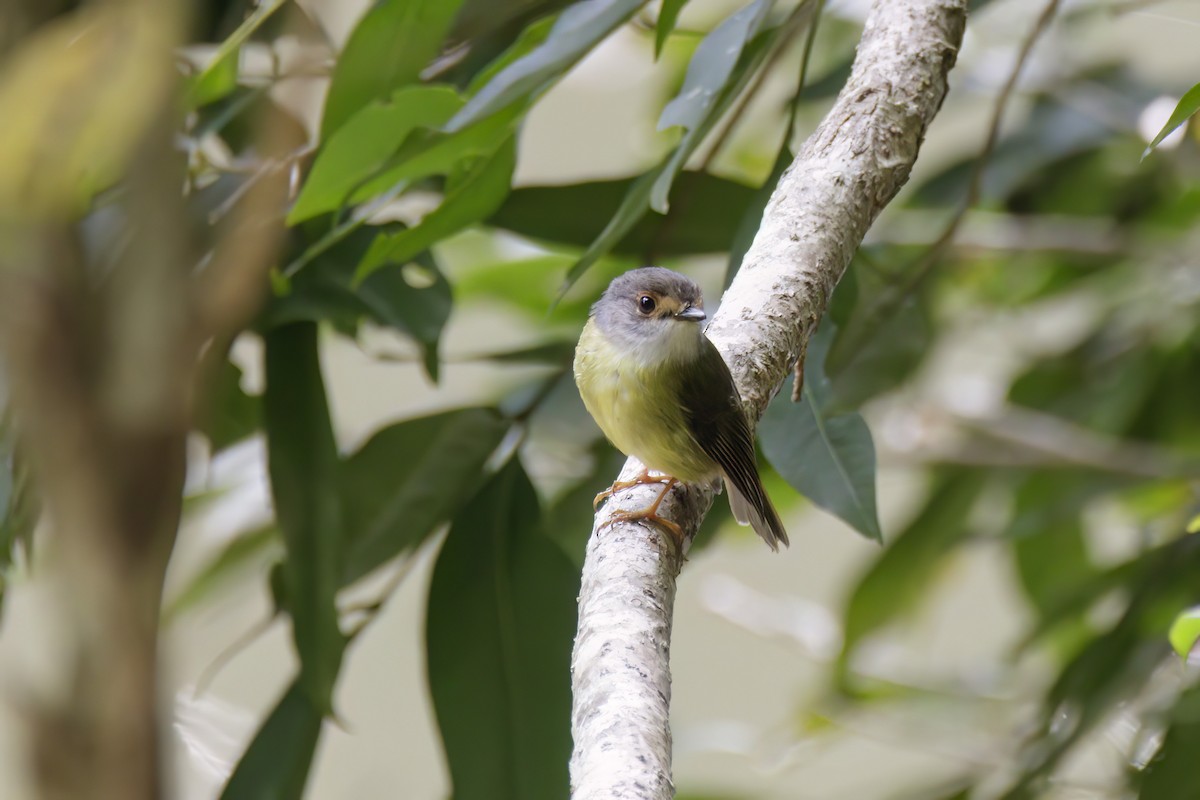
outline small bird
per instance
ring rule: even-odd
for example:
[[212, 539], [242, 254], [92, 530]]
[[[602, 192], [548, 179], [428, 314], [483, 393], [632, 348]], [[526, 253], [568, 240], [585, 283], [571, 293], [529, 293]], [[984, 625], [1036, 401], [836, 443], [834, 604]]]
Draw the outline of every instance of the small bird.
[[751, 525], [773, 551], [788, 543], [786, 532], [758, 476], [753, 438], [733, 378], [720, 352], [705, 335], [701, 323], [706, 319], [700, 287], [687, 277], [659, 266], [634, 269], [614, 279], [592, 309], [575, 351], [574, 377], [586, 408], [615, 448], [642, 461], [646, 468], [632, 481], [619, 481], [596, 497], [596, 505], [613, 493], [637, 484], [666, 484], [656, 500], [643, 511], [621, 513], [619, 519], [656, 521], [682, 542], [683, 535], [677, 524], [656, 515], [660, 504], [675, 482], [704, 483], [723, 478], [728, 489], [731, 509], [738, 522]]

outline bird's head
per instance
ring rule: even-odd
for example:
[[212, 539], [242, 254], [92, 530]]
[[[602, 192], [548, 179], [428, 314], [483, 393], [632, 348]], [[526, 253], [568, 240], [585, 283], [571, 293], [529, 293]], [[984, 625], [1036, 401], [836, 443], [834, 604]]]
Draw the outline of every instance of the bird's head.
[[601, 331], [609, 342], [644, 366], [651, 366], [667, 360], [695, 357], [699, 353], [703, 335], [701, 323], [706, 319], [701, 290], [695, 282], [683, 275], [661, 267], [648, 267], [629, 271], [613, 280], [608, 288], [593, 306], [592, 314]]

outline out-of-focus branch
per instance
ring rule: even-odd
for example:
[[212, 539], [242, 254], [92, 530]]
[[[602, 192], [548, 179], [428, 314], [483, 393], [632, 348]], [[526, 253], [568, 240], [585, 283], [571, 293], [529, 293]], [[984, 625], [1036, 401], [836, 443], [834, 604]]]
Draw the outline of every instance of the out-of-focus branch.
[[[180, 517], [198, 356], [208, 339], [232, 337], [257, 306], [282, 226], [278, 219], [287, 178], [263, 180], [247, 194], [228, 236], [199, 277], [182, 194], [187, 165], [174, 140], [180, 125], [173, 52], [183, 32], [183, 6], [144, 1], [86, 4], [36, 31], [0, 69], [0, 115], [23, 121], [0, 131], [0, 148], [15, 168], [0, 175], [0, 350], [19, 436], [30, 457], [45, 511], [47, 537], [39, 538], [34, 569], [56, 592], [43, 612], [54, 634], [33, 643], [50, 651], [39, 661], [62, 666], [62, 674], [11, 676], [27, 689], [20, 702], [28, 724], [34, 783], [42, 800], [152, 800], [163, 796], [157, 648], [162, 585]], [[119, 183], [86, 229], [79, 220], [94, 205], [97, 186]]]
[[[942, 104], [965, 26], [966, 0], [876, 0], [868, 17], [851, 76], [830, 113], [808, 140], [775, 189], [756, 237], [708, 332], [727, 360], [749, 412], [760, 417], [814, 330], [830, 295], [871, 223], [907, 180], [927, 128]], [[656, 487], [638, 487], [619, 493], [597, 514], [584, 565], [573, 672], [575, 748], [571, 764], [572, 795], [576, 800], [672, 797], [669, 724], [669, 640], [676, 578], [683, 558], [664, 533], [635, 524], [614, 522], [613, 513], [646, 507], [657, 493]], [[693, 536], [713, 497], [709, 488], [684, 486], [673, 490], [659, 512]], [[621, 478], [634, 476], [641, 466], [630, 458]]]

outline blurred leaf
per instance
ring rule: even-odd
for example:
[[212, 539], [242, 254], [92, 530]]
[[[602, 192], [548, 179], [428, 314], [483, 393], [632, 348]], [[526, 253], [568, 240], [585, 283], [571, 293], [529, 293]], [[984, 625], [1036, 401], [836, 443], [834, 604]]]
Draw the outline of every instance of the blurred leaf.
[[438, 349], [441, 333], [452, 309], [451, 286], [429, 253], [420, 254], [413, 263], [381, 267], [357, 285], [353, 275], [376, 235], [376, 230], [359, 229], [315, 259], [310, 265], [295, 276], [287, 293], [273, 298], [260, 320], [260, 326], [267, 328], [299, 321], [329, 321], [341, 332], [352, 336], [363, 319], [396, 329], [412, 337], [421, 348], [427, 373], [436, 381], [438, 373]]
[[[860, 252], [839, 283], [838, 292], [848, 279], [854, 282], [854, 297], [838, 298], [852, 308], [844, 322], [840, 323], [826, 362], [826, 370], [832, 382], [834, 405], [841, 408], [857, 408], [867, 401], [899, 385], [910, 376], [932, 347], [935, 331], [924, 295], [918, 291], [887, 299], [895, 289], [877, 269], [866, 267], [865, 254]], [[871, 330], [870, 335], [862, 336], [863, 330]], [[854, 346], [855, 339], [863, 344]]]
[[[674, 211], [668, 224], [664, 225], [661, 218], [643, 219], [641, 214], [611, 248], [612, 253], [642, 257], [651, 251], [661, 257], [667, 257], [727, 251], [738, 227], [738, 221], [755, 198], [756, 189], [706, 173], [683, 172], [676, 181], [690, 200], [685, 206]], [[570, 246], [586, 247], [593, 243], [604, 229], [607, 221], [613, 218], [639, 177], [556, 186], [531, 186], [514, 189], [502, 207], [488, 219], [489, 224], [532, 238]]]
[[16, 42], [0, 71], [0, 143], [5, 167], [0, 172], [0, 210], [13, 227], [38, 216], [72, 216], [86, 213], [95, 194], [117, 180], [131, 159], [138, 155], [146, 132], [158, 117], [178, 83], [172, 65], [180, 8], [174, 3], [135, 4], [89, 4], [57, 17]]
[[871, 565], [855, 586], [846, 607], [844, 622], [844, 642], [837, 669], [843, 689], [850, 689], [850, 659], [856, 647], [869, 635], [911, 609], [933, 585], [932, 579], [938, 568], [970, 534], [965, 520], [984, 486], [986, 474], [978, 471], [958, 470], [940, 478], [919, 514]]
[[1200, 565], [1200, 536], [1186, 536], [1148, 553], [1139, 560], [1145, 567], [1131, 574], [1139, 579], [1128, 587], [1129, 601], [1118, 621], [1110, 629], [1088, 642], [1060, 673], [1044, 699], [1038, 730], [1028, 743], [1022, 763], [1024, 770], [1003, 800], [1022, 800], [1037, 796], [1039, 781], [1056, 767], [1077, 742], [1110, 713], [1114, 707], [1142, 690], [1169, 651], [1164, 633], [1177, 609], [1196, 604], [1200, 596], [1194, 577]]
[[1178, 699], [1171, 710], [1170, 721], [1161, 748], [1141, 773], [1137, 774], [1135, 780], [1139, 790], [1137, 797], [1141, 800], [1190, 800], [1200, 795], [1200, 776], [1196, 769], [1195, 753], [1200, 752], [1200, 685], [1193, 684]]
[[243, 371], [222, 352], [213, 354], [221, 358], [215, 369], [215, 373], [203, 388], [204, 401], [199, 414], [199, 428], [209, 440], [213, 453], [217, 452], [256, 433], [261, 428], [261, 399], [246, 393], [241, 386]]
[[370, 102], [355, 113], [325, 142], [287, 219], [289, 225], [341, 207], [359, 193], [366, 181], [379, 175], [409, 136], [419, 128], [435, 128], [445, 123], [462, 105], [463, 101], [452, 88], [437, 86], [413, 86], [399, 89], [386, 99]]
[[1172, 647], [1185, 661], [1189, 659], [1197, 643], [1200, 639], [1200, 607], [1193, 607], [1179, 614], [1172, 624], [1168, 633], [1168, 638]]
[[1200, 110], [1200, 82], [1183, 95], [1167, 121], [1159, 132], [1149, 144], [1142, 155], [1142, 159], [1149, 155], [1151, 151], [1176, 129], [1182, 125]]
[[[468, 84], [466, 93], [469, 98], [475, 96], [490, 83], [493, 78], [503, 70], [541, 45], [549, 35], [556, 21], [553, 16], [546, 16], [523, 27], [514, 41], [506, 40], [507, 46], [500, 55], [488, 63], [473, 76]], [[495, 10], [493, 0], [481, 0], [488, 3], [487, 10], [479, 15], [487, 19], [488, 33], [494, 33]], [[570, 0], [550, 0], [546, 6], [564, 6], [570, 4]]]
[[655, 35], [655, 59], [658, 59], [665, 43], [674, 29], [680, 11], [688, 0], [663, 0], [657, 19]]
[[472, 495], [483, 479], [485, 463], [507, 433], [509, 425], [490, 409], [469, 408], [401, 422], [377, 431], [359, 450], [347, 458], [342, 468], [340, 483], [345, 508], [348, 538], [346, 563], [341, 580], [343, 586], [352, 583], [401, 553], [414, 549]]
[[[668, 209], [668, 197], [675, 179], [682, 169], [687, 160], [750, 82], [769, 54], [794, 27], [790, 20], [761, 33], [756, 33], [761, 20], [755, 21], [752, 17], [748, 35], [754, 37], [737, 48], [740, 56], [731, 72], [727, 74], [716, 98], [694, 106], [684, 104], [678, 118], [695, 121], [686, 131], [678, 145], [661, 166], [650, 193], [649, 204], [652, 209], [665, 214]], [[811, 0], [807, 0], [793, 15], [800, 13], [811, 13], [815, 6]], [[715, 70], [709, 77], [714, 79], [720, 75], [721, 70]], [[734, 25], [734, 34], [742, 30], [742, 25]], [[770, 2], [774, 0], [757, 0], [750, 8], [762, 2]], [[716, 86], [708, 86], [697, 99]], [[709, 35], [716, 35], [720, 28]]]
[[513, 458], [456, 516], [436, 562], [430, 586], [426, 632], [430, 689], [447, 756], [455, 800], [492, 800], [565, 797], [569, 792], [567, 766], [570, 755], [570, 655], [575, 626], [579, 575], [564, 554], [544, 535], [536, 494], [517, 458]]
[[384, 97], [394, 90], [417, 81], [421, 70], [441, 52], [443, 42], [463, 0], [377, 0], [357, 24], [336, 63], [327, 94], [321, 128], [321, 139], [327, 139], [371, 101]]
[[758, 33], [774, 0], [754, 0], [727, 17], [702, 40], [693, 53], [683, 84], [678, 94], [666, 104], [658, 120], [657, 129], [661, 131], [673, 126], [680, 126], [689, 129], [696, 127], [711, 111], [719, 94], [727, 84], [748, 41]]
[[313, 705], [301, 682], [298, 678], [290, 687], [263, 723], [230, 777], [221, 795], [221, 800], [300, 800], [314, 756], [322, 724], [322, 712]]
[[269, 472], [276, 514], [287, 552], [283, 574], [292, 621], [295, 644], [301, 661], [300, 686], [319, 714], [331, 714], [332, 692], [346, 642], [339, 628], [335, 598], [343, 570], [344, 519], [341, 499], [337, 490], [338, 459], [320, 366], [317, 326], [313, 323], [294, 323], [265, 332], [266, 388], [263, 407], [268, 449]]
[[545, 512], [546, 526], [552, 538], [559, 544], [578, 570], [582, 568], [587, 544], [593, 527], [595, 513], [593, 507], [594, 496], [609, 487], [619, 474], [626, 460], [626, 456], [618, 451], [601, 436], [594, 443], [591, 449], [593, 466], [588, 475], [554, 499]]
[[745, 257], [761, 225], [765, 208], [783, 173], [793, 161], [786, 136], [769, 174], [762, 184], [755, 192], [749, 204], [742, 213], [735, 232], [729, 245], [729, 256], [723, 288], [728, 288], [739, 270]]
[[809, 343], [804, 370], [805, 375], [801, 403], [791, 402], [793, 378], [789, 377], [760, 422], [758, 433], [763, 450], [771, 464], [792, 486], [815, 504], [835, 514], [869, 539], [883, 540], [876, 509], [875, 486], [875, 454], [869, 429], [859, 413], [830, 413], [831, 387], [824, 371], [825, 357], [833, 331], [831, 322], [825, 322]]
[[563, 76], [567, 70], [644, 4], [646, 0], [591, 0], [576, 3], [563, 11], [551, 29], [544, 42], [497, 73], [446, 126], [448, 133], [461, 130], [521, 99], [538, 93]]
[[32, 552], [32, 537], [40, 511], [40, 501], [33, 487], [31, 469], [26, 455], [20, 445], [10, 412], [5, 406], [3, 394], [3, 380], [0, 378], [0, 599], [2, 599], [4, 583], [4, 572], [12, 565], [17, 546], [21, 546], [28, 557]]
[[569, 270], [559, 291], [560, 297], [598, 260], [610, 252], [617, 243], [626, 236], [646, 213], [651, 191], [657, 178], [662, 172], [662, 165], [644, 174], [632, 183], [614, 214], [600, 233]]
[[487, 217], [502, 204], [509, 191], [516, 160], [515, 140], [511, 137], [502, 144], [494, 155], [478, 159], [459, 179], [448, 182], [442, 203], [413, 227], [394, 234], [382, 234], [377, 237], [356, 270], [356, 280], [361, 280], [388, 263], [403, 264], [441, 240]]
[[276, 524], [272, 523], [239, 534], [227, 542], [225, 546], [197, 572], [187, 584], [172, 597], [163, 611], [163, 625], [169, 625], [182, 614], [192, 609], [226, 585], [238, 573], [247, 567], [264, 559], [280, 542], [280, 533]]
[[285, 0], [263, 0], [222, 43], [206, 67], [189, 81], [189, 104], [194, 108], [224, 97], [236, 87], [239, 68], [239, 58], [242, 45], [284, 4]]

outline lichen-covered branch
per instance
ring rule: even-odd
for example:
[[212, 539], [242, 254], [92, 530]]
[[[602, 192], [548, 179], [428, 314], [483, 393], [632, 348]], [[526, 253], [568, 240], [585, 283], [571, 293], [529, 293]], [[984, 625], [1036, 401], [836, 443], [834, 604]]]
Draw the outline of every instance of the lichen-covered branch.
[[[848, 81], [835, 105], [806, 143], [775, 189], [755, 239], [707, 332], [728, 361], [749, 412], [758, 418], [806, 347], [836, 284], [872, 222], [908, 179], [926, 130], [942, 104], [965, 26], [967, 0], [874, 0]], [[668, 711], [670, 695], [669, 644], [675, 583], [683, 558], [665, 533], [633, 523], [613, 523], [613, 511], [639, 509], [654, 499], [657, 487], [637, 487], [618, 494], [597, 514], [584, 566], [573, 669], [575, 747], [571, 764], [572, 795], [575, 800], [626, 798], [664, 800], [673, 796]], [[693, 536], [713, 498], [708, 488], [680, 486], [658, 512]], [[641, 467], [631, 458], [620, 477], [631, 477]]]

